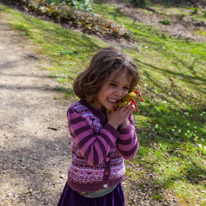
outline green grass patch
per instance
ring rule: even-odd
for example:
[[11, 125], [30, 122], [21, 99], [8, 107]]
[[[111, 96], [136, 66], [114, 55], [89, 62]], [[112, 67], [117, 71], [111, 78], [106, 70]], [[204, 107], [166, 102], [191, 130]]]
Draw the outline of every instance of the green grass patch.
[[[118, 14], [116, 4], [111, 7], [105, 4], [98, 4], [94, 6], [94, 11], [99, 12], [125, 26], [133, 32], [134, 37], [138, 43], [136, 48], [131, 49], [127, 52], [139, 63], [142, 74], [142, 86], [145, 93], [146, 102], [139, 105], [141, 111], [136, 117], [136, 124], [140, 142], [140, 150], [133, 162], [142, 164], [144, 167], [158, 174], [157, 183], [162, 185], [166, 189], [170, 188], [175, 190], [179, 198], [192, 203], [203, 205], [205, 201], [204, 197], [206, 180], [206, 143], [205, 138], [206, 134], [205, 115], [205, 78], [206, 72], [205, 68], [206, 62], [206, 45], [185, 39], [177, 39], [169, 36], [156, 28], [146, 26], [125, 17], [123, 13]], [[192, 194], [193, 190], [200, 191], [198, 196], [196, 192]], [[154, 199], [159, 198], [158, 194], [154, 194]], [[129, 174], [135, 180], [135, 174]], [[180, 183], [176, 188], [176, 182]], [[184, 186], [187, 182], [187, 187]]]
[[170, 20], [166, 19], [162, 20], [158, 22], [165, 25], [170, 25], [171, 24]]
[[[134, 37], [137, 43], [132, 45], [132, 47], [123, 51], [132, 56], [138, 65], [142, 75], [141, 80], [141, 89], [146, 103], [137, 102], [140, 112], [135, 114], [135, 122], [140, 143], [140, 148], [138, 153], [131, 163], [136, 164], [140, 164], [145, 170], [157, 174], [156, 184], [161, 185], [165, 190], [173, 189], [178, 197], [191, 205], [199, 204], [203, 206], [205, 202], [206, 184], [206, 111], [205, 107], [206, 101], [206, 69], [206, 44], [193, 41], [186, 39], [179, 39], [172, 37], [156, 28], [147, 26], [128, 18], [118, 9], [116, 5], [101, 4], [93, 3], [93, 11], [113, 20], [131, 30]], [[65, 29], [54, 23], [48, 22], [19, 13], [0, 4], [0, 14], [6, 18], [12, 28], [20, 32], [22, 36], [37, 47], [37, 51], [42, 53], [46, 56], [53, 66], [49, 68], [52, 72], [52, 76], [56, 78], [60, 85], [60, 91], [66, 92], [68, 98], [74, 95], [71, 86], [73, 80], [79, 72], [83, 70], [88, 64], [92, 55], [100, 48], [108, 46], [109, 44], [101, 40], [82, 33]], [[126, 175], [133, 181], [143, 177], [142, 173], [134, 172], [128, 169]], [[154, 193], [153, 199], [158, 200], [162, 198], [159, 193]]]
[[206, 9], [203, 13], [203, 17], [206, 18]]

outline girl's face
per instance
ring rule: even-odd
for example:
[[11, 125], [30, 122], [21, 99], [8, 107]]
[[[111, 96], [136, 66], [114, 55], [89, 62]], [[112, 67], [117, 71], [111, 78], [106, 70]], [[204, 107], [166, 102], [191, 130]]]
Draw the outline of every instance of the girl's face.
[[126, 71], [123, 71], [125, 72], [118, 74], [120, 73], [114, 72], [116, 73], [113, 72], [105, 82], [104, 82], [102, 87], [98, 93], [93, 103], [93, 106], [98, 109], [100, 110], [109, 109], [113, 109], [116, 103], [122, 99], [127, 95], [129, 91], [132, 78], [129, 76], [128, 75]]

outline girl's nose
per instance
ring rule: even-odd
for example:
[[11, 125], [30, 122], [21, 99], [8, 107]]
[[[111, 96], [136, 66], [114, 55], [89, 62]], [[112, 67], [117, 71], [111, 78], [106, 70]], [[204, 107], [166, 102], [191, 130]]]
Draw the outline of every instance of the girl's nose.
[[119, 89], [115, 91], [115, 95], [118, 97], [122, 97], [123, 93], [122, 90]]

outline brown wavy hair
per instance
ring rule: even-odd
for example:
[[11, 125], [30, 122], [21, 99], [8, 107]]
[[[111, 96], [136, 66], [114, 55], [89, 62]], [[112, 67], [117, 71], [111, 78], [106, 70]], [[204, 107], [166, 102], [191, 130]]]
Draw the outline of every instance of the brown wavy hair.
[[114, 47], [107, 47], [100, 50], [95, 54], [94, 55], [91, 60], [88, 68], [79, 74], [73, 83], [73, 88], [74, 92], [79, 98], [87, 100], [88, 102], [92, 102], [97, 94], [101, 88], [105, 80], [115, 71], [116, 75], [120, 74], [125, 71], [126, 71], [128, 75], [132, 77], [132, 79], [129, 91], [130, 92], [135, 90], [138, 84], [140, 77], [137, 67], [132, 58]]

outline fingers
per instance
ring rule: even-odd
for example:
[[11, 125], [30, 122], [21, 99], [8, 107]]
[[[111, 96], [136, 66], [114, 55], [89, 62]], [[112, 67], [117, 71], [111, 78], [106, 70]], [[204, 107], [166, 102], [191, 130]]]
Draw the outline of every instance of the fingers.
[[128, 104], [122, 107], [118, 108], [118, 112], [120, 112], [121, 113], [123, 118], [124, 118], [124, 120], [128, 119], [131, 114], [132, 114], [135, 109], [134, 105], [132, 104], [134, 103], [128, 103]]
[[134, 105], [132, 104], [133, 105], [129, 105], [129, 106], [126, 112], [127, 112], [127, 119], [130, 115], [131, 114], [132, 114], [135, 109]]
[[127, 121], [129, 117], [135, 109], [135, 107], [134, 107], [133, 103], [130, 103], [126, 104], [126, 105], [122, 107], [118, 107], [116, 111], [110, 114], [108, 112], [107, 116], [108, 120], [109, 123], [117, 128], [118, 126], [122, 124], [126, 121]]
[[119, 107], [118, 110], [120, 110], [124, 112], [127, 112], [132, 111], [133, 112], [135, 108], [133, 103], [129, 102], [131, 103], [128, 103], [124, 106], [123, 107]]

